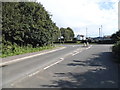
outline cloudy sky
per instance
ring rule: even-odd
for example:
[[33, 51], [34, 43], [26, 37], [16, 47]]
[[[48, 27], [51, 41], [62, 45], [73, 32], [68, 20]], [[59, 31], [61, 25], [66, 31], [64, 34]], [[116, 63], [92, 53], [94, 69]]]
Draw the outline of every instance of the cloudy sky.
[[87, 28], [87, 36], [92, 37], [100, 36], [99, 35], [99, 29], [101, 26], [102, 24], [102, 28], [101, 35], [110, 35], [114, 33], [118, 30], [118, 0], [38, 0], [36, 1], [41, 2], [47, 11], [51, 14], [52, 14], [52, 19], [56, 24], [58, 27], [62, 27], [66, 28], [67, 27], [71, 27], [74, 31], [76, 36], [77, 35], [79, 34], [86, 35], [86, 26]]

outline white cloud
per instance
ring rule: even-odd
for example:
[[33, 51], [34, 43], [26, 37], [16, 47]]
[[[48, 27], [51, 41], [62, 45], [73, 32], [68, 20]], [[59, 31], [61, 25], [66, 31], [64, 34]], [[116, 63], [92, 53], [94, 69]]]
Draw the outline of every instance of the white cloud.
[[[41, 2], [46, 9], [48, 11], [53, 15], [52, 18], [53, 21], [60, 27], [68, 27], [68, 26], [74, 29], [75, 34], [85, 34], [86, 29], [85, 31], [86, 25], [88, 28], [89, 36], [97, 36], [98, 34], [98, 27], [99, 29], [100, 25], [103, 25], [103, 33], [106, 34], [111, 34], [117, 31], [118, 26], [118, 0], [39, 0], [37, 1]], [[104, 6], [102, 10], [100, 7], [100, 2], [114, 2], [114, 3], [112, 7], [114, 8], [107, 9], [106, 10]]]

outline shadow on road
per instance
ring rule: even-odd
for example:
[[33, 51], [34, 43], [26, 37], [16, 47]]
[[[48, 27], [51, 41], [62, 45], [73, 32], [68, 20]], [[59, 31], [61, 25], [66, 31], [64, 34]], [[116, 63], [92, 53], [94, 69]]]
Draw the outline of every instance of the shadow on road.
[[83, 67], [84, 69], [84, 67], [88, 69], [86, 72], [80, 73], [78, 71], [74, 72], [60, 73], [55, 73], [56, 78], [57, 77], [61, 77], [61, 79], [54, 81], [56, 80], [52, 81], [51, 80], [52, 84], [50, 85], [43, 85], [43, 87], [55, 87], [72, 88], [117, 88], [118, 86], [118, 75], [115, 73], [118, 73], [118, 69], [117, 64], [112, 61], [113, 57], [111, 52], [102, 52], [104, 53], [97, 54], [93, 54], [94, 58], [90, 58], [89, 60], [85, 61], [77, 60], [73, 60], [73, 62], [67, 64], [67, 66], [72, 67], [76, 67], [80, 69]]

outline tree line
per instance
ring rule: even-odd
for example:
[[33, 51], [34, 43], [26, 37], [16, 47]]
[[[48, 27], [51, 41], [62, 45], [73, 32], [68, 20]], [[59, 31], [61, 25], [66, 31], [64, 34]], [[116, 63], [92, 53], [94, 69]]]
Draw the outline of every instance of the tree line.
[[51, 16], [45, 9], [41, 3], [35, 2], [3, 2], [2, 5], [2, 40], [3, 45], [10, 45], [16, 44], [20, 46], [25, 46], [32, 45], [32, 47], [42, 46], [47, 45], [49, 45], [56, 41], [59, 41], [59, 37], [60, 39], [62, 35], [63, 36], [65, 41], [70, 40], [72, 40], [74, 37], [74, 33], [72, 29], [70, 27], [66, 28], [60, 28], [52, 21]]
[[112, 47], [112, 51], [113, 53], [116, 57], [117, 58], [118, 58], [119, 63], [120, 61], [120, 31], [119, 29], [116, 33], [112, 34], [112, 37], [111, 38], [115, 41], [115, 45]]
[[120, 41], [120, 31], [119, 29], [116, 33], [112, 34], [111, 38], [115, 41], [115, 42]]

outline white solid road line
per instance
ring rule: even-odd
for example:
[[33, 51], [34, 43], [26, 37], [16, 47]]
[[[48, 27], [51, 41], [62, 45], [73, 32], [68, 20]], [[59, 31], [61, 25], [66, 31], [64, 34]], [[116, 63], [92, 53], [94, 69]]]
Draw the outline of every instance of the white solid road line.
[[[56, 64], [57, 64], [63, 61], [64, 59], [65, 58], [60, 58], [60, 60], [50, 65], [43, 68], [45, 70], [55, 65]], [[35, 75], [41, 71], [43, 70], [39, 70], [33, 73], [28, 75], [30, 77], [34, 76]]]
[[[42, 69], [45, 70], [59, 63], [63, 61], [65, 57], [64, 58], [60, 58], [60, 60], [54, 63], [47, 66]], [[74, 53], [68, 53], [73, 55], [71, 56], [73, 56], [83, 51], [83, 49], [80, 49], [82, 50], [78, 49], [77, 50], [77, 51], [74, 51]], [[31, 77], [37, 74], [41, 71], [43, 70], [41, 69], [42, 70], [37, 70], [37, 71], [28, 75], [28, 77]], [[87, 48], [85, 49], [88, 49], [92, 47], [92, 45]], [[80, 50], [79, 52], [78, 50], [79, 50]], [[68, 56], [68, 55], [67, 54], [67, 56]]]
[[[76, 50], [76, 51], [74, 51], [75, 53], [72, 53], [72, 56], [74, 56], [83, 51], [83, 49], [81, 49], [81, 50], [79, 49]], [[86, 48], [86, 50], [89, 49], [92, 47], [92, 45], [89, 46], [88, 48]], [[79, 50], [80, 50], [80, 51]]]
[[36, 72], [29, 75], [28, 76], [30, 77], [35, 75], [41, 71], [41, 70], [37, 71]]
[[58, 61], [44, 68], [44, 70], [45, 70], [54, 65], [59, 63], [65, 59], [63, 58], [64, 59], [60, 59], [60, 61]]
[[[43, 53], [35, 54], [35, 55], [27, 56], [22, 58], [15, 59], [11, 61], [5, 62], [4, 63], [0, 63], [0, 68], [1, 66], [17, 62], [19, 61], [21, 61], [29, 58], [35, 57], [40, 55], [42, 55], [60, 50], [61, 50], [67, 47], [63, 47], [59, 49], [56, 49], [51, 51], [48, 51], [48, 52], [43, 52]], [[91, 45], [87, 49], [91, 48], [92, 45]], [[79, 50], [78, 48], [77, 50]], [[77, 52], [77, 51], [76, 51]], [[78, 53], [77, 54], [78, 54]], [[73, 55], [74, 55], [74, 54]]]
[[[60, 58], [60, 60], [54, 63], [49, 65], [50, 66], [47, 66], [40, 70], [37, 70], [36, 72], [29, 74], [28, 73], [28, 77], [31, 77], [39, 73], [40, 71], [45, 70], [59, 63], [63, 61], [65, 57], [64, 58]], [[83, 51], [83, 49], [76, 49], [78, 50], [73, 52], [75, 52], [75, 54], [71, 53], [68, 53], [73, 55], [71, 56], [73, 56]], [[87, 48], [85, 49], [88, 49], [92, 47], [92, 45], [91, 45]], [[14, 84], [11, 84], [11, 86], [14, 86], [15, 82]], [[81, 51], [78, 51], [79, 50]], [[67, 56], [68, 56], [68, 55], [67, 54]]]
[[73, 56], [77, 55], [79, 53], [83, 51], [78, 51], [80, 52], [77, 52], [71, 55]]
[[24, 60], [30, 58], [35, 57], [41, 55], [42, 55], [53, 52], [64, 49], [65, 48], [67, 47], [61, 47], [63, 48], [53, 50], [46, 52], [41, 53], [29, 56], [24, 57], [22, 58], [14, 59], [14, 60], [2, 63], [0, 63], [0, 67], [1, 66], [13, 63]]
[[[28, 73], [28, 77], [31, 77], [39, 73], [40, 71], [45, 70], [56, 64], [57, 64], [63, 61], [64, 59], [65, 58], [60, 58], [60, 61], [58, 61], [44, 68], [40, 70], [37, 70], [36, 72], [29, 74]], [[15, 82], [10, 85], [12, 86], [16, 85], [14, 84], [21, 81], [23, 79], [19, 79], [21, 80], [13, 81]], [[23, 80], [25, 78], [24, 76]]]

